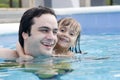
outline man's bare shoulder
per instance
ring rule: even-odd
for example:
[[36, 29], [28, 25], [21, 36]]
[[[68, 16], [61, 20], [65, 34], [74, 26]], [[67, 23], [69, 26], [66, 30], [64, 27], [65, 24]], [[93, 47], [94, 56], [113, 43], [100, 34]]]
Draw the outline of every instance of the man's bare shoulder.
[[16, 50], [5, 48], [0, 48], [0, 58], [6, 59], [9, 60], [13, 60], [17, 58], [18, 58], [18, 56]]

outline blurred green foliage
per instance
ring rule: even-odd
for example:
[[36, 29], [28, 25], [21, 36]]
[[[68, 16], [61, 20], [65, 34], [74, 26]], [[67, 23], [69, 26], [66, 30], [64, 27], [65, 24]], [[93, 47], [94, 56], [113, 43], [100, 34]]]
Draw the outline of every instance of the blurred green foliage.
[[[0, 8], [9, 8], [10, 6], [10, 0], [0, 0]], [[18, 8], [19, 6], [19, 0], [12, 0], [13, 9], [14, 8]]]
[[9, 6], [9, 0], [0, 0], [0, 8], [8, 8]]
[[110, 5], [110, 3], [111, 5], [110, 0], [106, 0], [106, 5]]

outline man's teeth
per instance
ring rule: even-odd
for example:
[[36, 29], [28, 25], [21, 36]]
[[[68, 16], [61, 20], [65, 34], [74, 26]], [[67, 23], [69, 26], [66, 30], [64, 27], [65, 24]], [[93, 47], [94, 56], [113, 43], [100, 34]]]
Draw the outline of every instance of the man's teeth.
[[41, 42], [45, 45], [49, 45], [50, 46], [54, 44], [54, 42]]

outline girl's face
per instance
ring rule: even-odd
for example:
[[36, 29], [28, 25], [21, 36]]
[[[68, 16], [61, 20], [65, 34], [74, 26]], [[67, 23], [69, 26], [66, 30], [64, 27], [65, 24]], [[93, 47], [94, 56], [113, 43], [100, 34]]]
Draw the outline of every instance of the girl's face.
[[58, 36], [58, 43], [57, 44], [62, 47], [65, 48], [69, 48], [74, 46], [76, 42], [76, 40], [79, 34], [77, 29], [76, 31], [76, 29], [73, 25], [71, 28], [71, 25], [63, 26], [65, 25], [61, 26], [63, 25], [59, 25]]

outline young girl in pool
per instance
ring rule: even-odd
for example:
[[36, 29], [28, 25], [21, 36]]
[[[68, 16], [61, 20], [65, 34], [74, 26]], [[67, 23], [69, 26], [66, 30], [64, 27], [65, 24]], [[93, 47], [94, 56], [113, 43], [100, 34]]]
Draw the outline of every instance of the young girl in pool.
[[[58, 29], [59, 27], [58, 32], [58, 41], [55, 47], [53, 52], [53, 56], [57, 56], [72, 57], [74, 55], [74, 51], [76, 53], [81, 53], [80, 46], [80, 37], [81, 27], [80, 25], [75, 19], [67, 17], [68, 18], [63, 18], [58, 21]], [[33, 57], [29, 55], [25, 55], [24, 52], [19, 43], [18, 43], [16, 47], [17, 47], [17, 50], [20, 57], [20, 59], [25, 60], [29, 60], [33, 58]]]
[[[58, 23], [58, 41], [54, 49], [53, 55], [54, 54], [53, 56], [69, 56], [67, 57], [72, 56], [73, 56], [74, 52], [73, 54], [73, 50], [75, 53], [81, 53], [80, 46], [80, 38], [81, 26], [80, 25], [75, 19], [71, 18], [63, 18], [59, 20]], [[77, 51], [76, 45], [79, 45], [79, 47]]]

